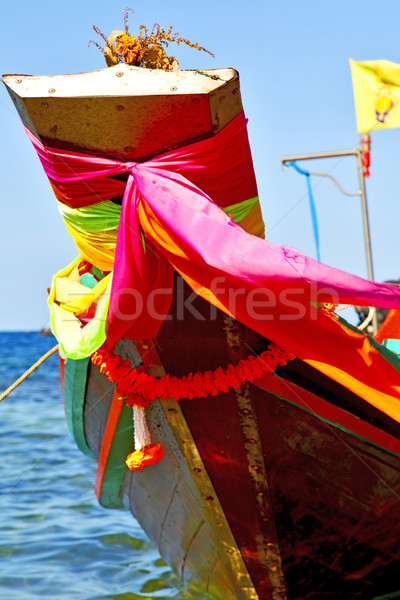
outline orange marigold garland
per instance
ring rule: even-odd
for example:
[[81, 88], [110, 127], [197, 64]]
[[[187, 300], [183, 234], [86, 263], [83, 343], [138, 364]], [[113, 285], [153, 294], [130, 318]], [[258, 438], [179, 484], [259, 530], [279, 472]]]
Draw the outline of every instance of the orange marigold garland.
[[145, 409], [149, 403], [157, 398], [165, 400], [171, 398], [178, 401], [184, 398], [191, 399], [217, 395], [221, 392], [228, 392], [230, 388], [239, 389], [244, 383], [251, 383], [267, 374], [275, 371], [278, 366], [283, 366], [295, 356], [272, 344], [268, 349], [257, 356], [250, 355], [246, 358], [241, 360], [235, 365], [230, 364], [226, 369], [219, 367], [213, 371], [191, 373], [180, 378], [167, 375], [160, 378], [156, 378], [144, 372], [144, 367], [133, 368], [128, 360], [124, 360], [112, 351], [108, 353], [95, 351], [91, 357], [92, 363], [100, 367], [100, 371], [105, 374], [111, 382], [115, 382], [117, 391], [133, 409], [135, 429], [135, 452], [129, 455], [126, 462], [128, 467], [133, 470], [137, 470], [161, 460], [164, 450], [159, 444], [151, 444], [150, 436], [147, 426], [145, 415]]

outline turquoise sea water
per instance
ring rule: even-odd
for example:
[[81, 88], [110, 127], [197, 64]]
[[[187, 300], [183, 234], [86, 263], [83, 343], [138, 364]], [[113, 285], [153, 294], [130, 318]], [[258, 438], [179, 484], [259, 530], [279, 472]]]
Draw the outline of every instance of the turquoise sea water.
[[[64, 418], [58, 367], [58, 354], [51, 357], [0, 404], [0, 599], [5, 600], [35, 600], [49, 598], [56, 600], [87, 600], [192, 599], [201, 597], [180, 588], [179, 581], [167, 566], [130, 513], [126, 511], [106, 510], [98, 505], [94, 492], [96, 464], [77, 449], [68, 431]], [[57, 341], [51, 336], [41, 336], [36, 332], [28, 333], [0, 332], [0, 394]]]

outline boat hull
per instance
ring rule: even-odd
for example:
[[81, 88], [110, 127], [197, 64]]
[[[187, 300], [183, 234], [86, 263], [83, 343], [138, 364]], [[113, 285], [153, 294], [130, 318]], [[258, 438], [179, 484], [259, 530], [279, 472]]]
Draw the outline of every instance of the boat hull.
[[[300, 361], [294, 361], [258, 383], [205, 399], [154, 401], [146, 412], [152, 439], [164, 445], [165, 455], [161, 462], [138, 472], [125, 471], [119, 480], [117, 500], [104, 496], [104, 504], [129, 508], [172, 568], [188, 586], [218, 600], [230, 598], [254, 599], [344, 597], [371, 599], [398, 591], [397, 571], [400, 565], [398, 502], [400, 494], [400, 447], [398, 425], [385, 417], [377, 428], [373, 415], [363, 415], [363, 401], [352, 396], [353, 413], [339, 405], [350, 400], [348, 392], [329, 381], [324, 381]], [[157, 376], [167, 373], [180, 377], [194, 371], [204, 371], [237, 362], [251, 351], [258, 354], [269, 345], [267, 340], [217, 310], [210, 319], [210, 305], [197, 296], [177, 277], [175, 298], [170, 312], [156, 340], [124, 341], [118, 349], [122, 356], [129, 356], [133, 364], [142, 363], [148, 372]], [[83, 414], [86, 441], [96, 458], [101, 457], [111, 409], [116, 400], [113, 386], [94, 364], [89, 366]], [[178, 292], [191, 299], [190, 310], [183, 315], [177, 310]], [[127, 437], [124, 452], [129, 452], [133, 439], [133, 430]], [[101, 484], [97, 491], [101, 502]]]
[[[165, 448], [164, 460], [141, 471], [127, 471], [124, 459], [133, 447], [132, 414], [107, 378], [89, 359], [67, 360], [62, 365], [64, 400], [68, 425], [80, 449], [99, 461], [94, 490], [105, 507], [130, 509], [171, 566], [187, 585], [214, 600], [298, 600], [342, 597], [369, 600], [399, 596], [400, 585], [397, 575], [399, 567], [400, 425], [351, 391], [296, 358], [255, 383], [202, 399], [153, 401], [146, 412], [152, 440]], [[242, 112], [238, 76], [234, 69], [167, 73], [120, 65], [95, 73], [50, 77], [7, 75], [3, 79], [25, 126], [47, 146], [131, 161], [144, 161], [159, 154], [213, 136]], [[269, 341], [202, 300], [176, 275], [174, 300], [156, 340], [121, 340], [114, 351], [157, 378], [167, 374], [178, 377], [235, 365], [250, 355], [259, 355], [269, 347]]]

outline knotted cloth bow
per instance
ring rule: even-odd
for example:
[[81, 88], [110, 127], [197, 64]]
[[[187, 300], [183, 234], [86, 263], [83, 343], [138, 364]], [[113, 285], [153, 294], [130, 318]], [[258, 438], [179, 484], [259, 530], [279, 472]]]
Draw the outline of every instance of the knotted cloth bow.
[[[245, 232], [220, 208], [255, 197], [257, 192], [243, 112], [216, 136], [167, 153], [143, 163], [126, 162], [44, 147], [32, 134], [28, 132], [59, 201], [75, 207], [93, 204], [123, 194], [123, 199], [108, 313], [101, 340], [108, 350], [123, 336], [134, 339], [155, 337], [168, 311], [172, 296], [172, 276], [175, 268], [195, 292], [238, 320], [347, 387], [395, 418], [400, 419], [399, 403], [400, 375], [383, 356], [385, 350], [370, 343], [364, 335], [349, 328], [333, 314], [316, 308], [317, 303], [334, 302], [390, 308], [400, 307], [400, 290], [389, 285], [371, 282], [317, 262], [296, 251], [270, 243]], [[111, 178], [122, 173], [129, 173], [127, 182]]]

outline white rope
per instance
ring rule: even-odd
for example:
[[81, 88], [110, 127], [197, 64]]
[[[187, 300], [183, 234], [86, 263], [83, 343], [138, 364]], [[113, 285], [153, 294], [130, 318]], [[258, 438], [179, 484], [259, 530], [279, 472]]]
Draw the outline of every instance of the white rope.
[[143, 447], [151, 444], [151, 440], [150, 435], [147, 424], [145, 412], [144, 408], [133, 404], [134, 437], [135, 441], [135, 450], [138, 450]]
[[369, 307], [369, 312], [366, 318], [363, 323], [361, 323], [358, 327], [359, 330], [363, 331], [371, 322], [373, 318], [376, 311], [376, 308], [374, 307]]
[[[369, 311], [367, 316], [363, 322], [357, 327], [360, 331], [363, 331], [371, 322], [373, 318], [376, 311], [376, 307], [368, 307]], [[344, 305], [339, 305], [335, 311], [335, 312], [339, 312], [348, 308], [354, 307], [353, 305], [349, 304], [342, 304]]]

